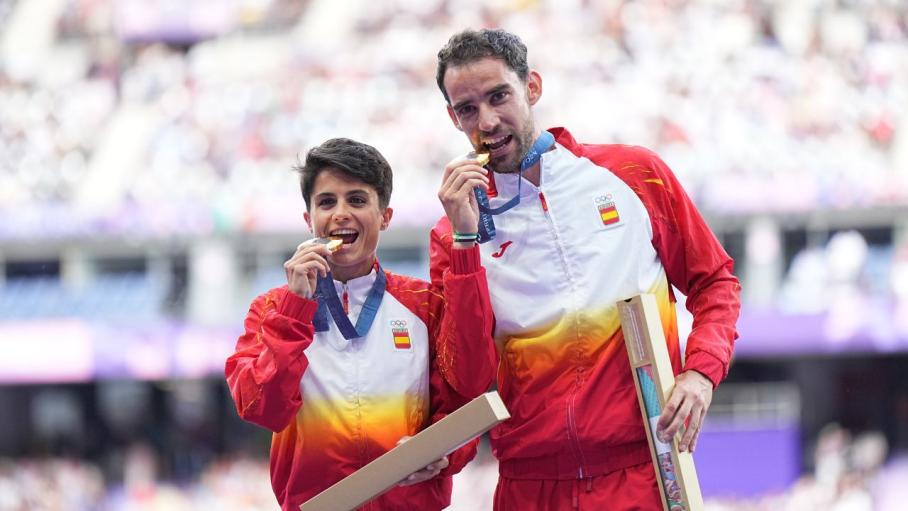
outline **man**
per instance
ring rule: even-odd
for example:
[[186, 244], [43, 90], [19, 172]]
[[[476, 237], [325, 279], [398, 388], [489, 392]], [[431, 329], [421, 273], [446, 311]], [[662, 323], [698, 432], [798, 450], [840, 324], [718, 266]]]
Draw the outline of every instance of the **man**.
[[[389, 226], [393, 211], [388, 207], [392, 186], [391, 167], [374, 147], [347, 139], [332, 139], [310, 150], [301, 169], [301, 187], [306, 206], [305, 221], [318, 240], [302, 244], [284, 265], [288, 283], [255, 298], [245, 322], [245, 332], [238, 340], [236, 351], [226, 362], [225, 374], [240, 417], [274, 431], [271, 453], [272, 486], [283, 510], [297, 510], [299, 505], [484, 391], [494, 378], [495, 362], [488, 292], [477, 249], [469, 245], [453, 249], [453, 263], [444, 276], [443, 296], [423, 281], [383, 271], [375, 257], [379, 234]], [[366, 511], [440, 510], [450, 503], [452, 478], [476, 453], [475, 441], [408, 477], [398, 486], [363, 506]]]
[[[654, 153], [636, 146], [580, 144], [563, 127], [543, 131], [534, 123], [533, 110], [543, 91], [541, 74], [528, 68], [526, 47], [517, 37], [501, 30], [464, 31], [452, 37], [438, 55], [437, 80], [454, 125], [467, 136], [477, 153], [489, 153], [488, 173], [474, 157], [452, 161], [445, 169], [439, 197], [448, 215], [433, 229], [431, 249], [432, 280], [438, 282], [450, 264], [452, 236], [461, 241], [477, 237], [478, 212], [471, 197], [468, 209], [457, 184], [469, 182], [489, 193], [496, 237], [480, 246], [495, 315], [495, 338], [500, 359], [498, 388], [513, 417], [490, 434], [500, 473], [495, 499], [496, 510], [555, 509], [662, 509], [615, 303], [643, 292], [656, 294], [677, 384], [657, 425], [660, 438], [669, 439], [680, 433], [680, 449], [693, 451], [715, 387], [726, 376], [736, 334], [740, 285], [732, 273], [733, 263], [704, 222], [669, 168]], [[682, 367], [671, 283], [685, 294], [695, 320]]]

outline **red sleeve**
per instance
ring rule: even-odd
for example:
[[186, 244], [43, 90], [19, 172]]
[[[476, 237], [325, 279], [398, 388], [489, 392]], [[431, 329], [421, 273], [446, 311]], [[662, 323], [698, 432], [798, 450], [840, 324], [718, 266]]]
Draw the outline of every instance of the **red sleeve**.
[[245, 331], [238, 340], [235, 353], [226, 360], [225, 376], [239, 416], [243, 419], [277, 432], [286, 428], [302, 403], [300, 380], [308, 365], [304, 351], [312, 342], [314, 331], [312, 320], [317, 308], [317, 302], [299, 297], [285, 287], [272, 290], [256, 299], [251, 306], [245, 322]]
[[443, 289], [443, 276], [449, 269], [451, 265], [450, 254], [452, 250], [452, 229], [447, 217], [442, 217], [437, 223], [430, 233], [430, 282], [433, 288], [439, 289]]
[[[432, 415], [429, 423], [434, 424], [469, 401], [453, 389], [443, 378], [435, 363], [433, 363], [430, 374], [430, 394]], [[448, 455], [449, 466], [439, 474], [443, 476], [453, 475], [461, 471], [465, 465], [476, 456], [479, 438], [475, 438]]]
[[653, 244], [672, 284], [687, 296], [686, 306], [693, 315], [693, 328], [687, 340], [685, 370], [693, 369], [710, 379], [715, 387], [726, 377], [735, 341], [738, 336], [735, 325], [740, 311], [740, 283], [733, 273], [733, 261], [720, 244], [668, 166], [654, 152], [633, 148], [642, 152], [642, 167], [646, 176], [631, 185], [645, 203], [650, 214], [653, 228]]
[[[430, 239], [430, 266], [431, 284], [436, 296], [440, 295], [442, 303], [435, 306], [442, 308], [441, 319], [434, 336], [436, 347], [439, 372], [456, 391], [469, 400], [485, 392], [496, 378], [498, 358], [492, 333], [494, 321], [485, 271], [481, 264], [478, 245], [468, 249], [453, 250], [449, 224], [445, 218], [432, 231]], [[443, 231], [446, 224], [447, 232]]]

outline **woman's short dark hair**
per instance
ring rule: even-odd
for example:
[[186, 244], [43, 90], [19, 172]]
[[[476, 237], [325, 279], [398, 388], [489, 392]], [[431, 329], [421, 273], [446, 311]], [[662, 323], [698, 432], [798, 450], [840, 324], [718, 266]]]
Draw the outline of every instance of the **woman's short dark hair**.
[[382, 210], [387, 207], [390, 201], [393, 177], [390, 165], [380, 152], [372, 146], [346, 138], [333, 138], [309, 150], [303, 164], [294, 168], [300, 173], [301, 191], [308, 211], [310, 207], [310, 201], [313, 188], [317, 176], [326, 169], [336, 170], [351, 178], [362, 181], [376, 190], [379, 200], [379, 206]]
[[461, 66], [484, 58], [491, 57], [502, 60], [508, 68], [515, 72], [522, 82], [526, 82], [529, 74], [529, 67], [527, 61], [527, 48], [519, 37], [501, 29], [483, 29], [478, 31], [472, 30], [465, 30], [452, 36], [443, 48], [438, 52], [436, 78], [438, 86], [448, 103], [451, 103], [444, 85], [444, 78], [447, 68]]

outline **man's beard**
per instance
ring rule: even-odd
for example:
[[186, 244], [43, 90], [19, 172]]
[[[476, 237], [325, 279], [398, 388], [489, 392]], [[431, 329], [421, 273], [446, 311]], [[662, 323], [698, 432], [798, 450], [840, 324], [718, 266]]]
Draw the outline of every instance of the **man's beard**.
[[492, 160], [488, 166], [492, 171], [502, 174], [516, 173], [520, 171], [520, 165], [526, 155], [530, 150], [535, 141], [533, 136], [534, 126], [531, 124], [526, 126], [522, 132], [514, 137], [517, 144], [516, 151], [509, 155], [507, 160], [499, 161]]

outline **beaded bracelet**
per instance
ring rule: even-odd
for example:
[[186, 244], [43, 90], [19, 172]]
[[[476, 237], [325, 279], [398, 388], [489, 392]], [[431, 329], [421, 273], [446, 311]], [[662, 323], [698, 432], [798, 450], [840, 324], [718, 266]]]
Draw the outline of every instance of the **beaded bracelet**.
[[453, 232], [452, 238], [454, 242], [477, 242], [479, 237], [478, 233], [467, 233]]

